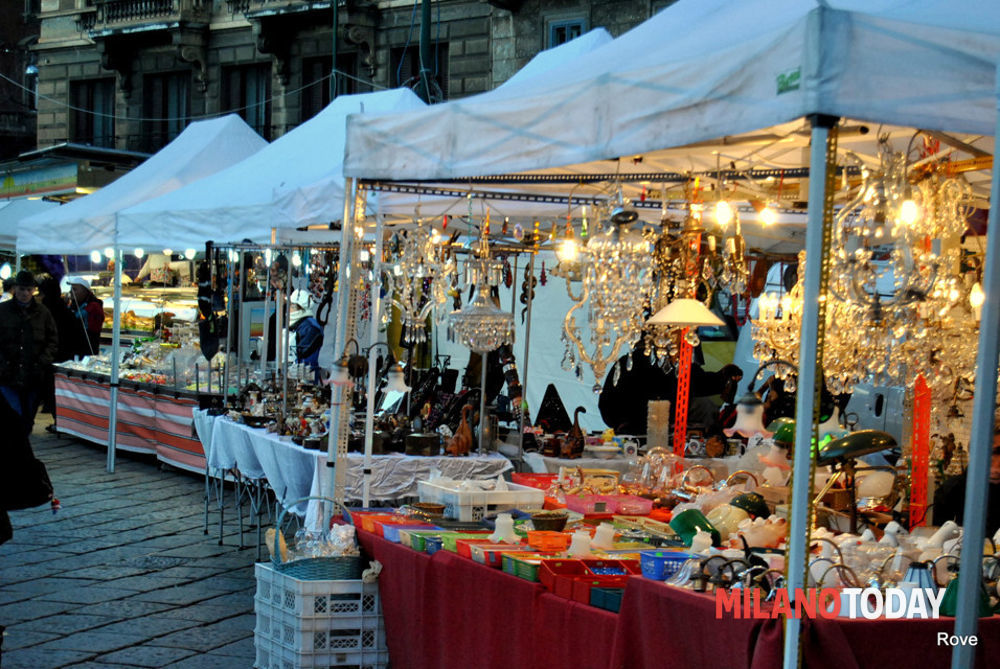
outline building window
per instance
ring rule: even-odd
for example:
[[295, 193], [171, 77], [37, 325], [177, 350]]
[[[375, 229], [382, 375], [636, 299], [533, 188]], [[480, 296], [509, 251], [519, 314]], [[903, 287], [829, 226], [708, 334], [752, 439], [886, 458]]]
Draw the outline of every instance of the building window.
[[583, 18], [573, 18], [575, 19], [553, 20], [548, 22], [547, 48], [551, 48], [567, 42], [583, 34], [587, 29], [586, 25], [587, 21]]
[[[420, 65], [419, 46], [413, 45], [405, 48], [395, 48], [391, 50], [392, 79], [394, 86], [405, 86], [419, 91]], [[432, 101], [440, 101], [448, 98], [448, 43], [440, 42], [432, 46], [432, 62], [427, 65], [431, 75]]]
[[[301, 95], [301, 117], [300, 122], [304, 122], [317, 114], [330, 103], [330, 58], [324, 57], [303, 60], [303, 87]], [[357, 70], [358, 58], [356, 53], [338, 54], [337, 68], [341, 75], [337, 77], [337, 95], [345, 95], [363, 92], [357, 79]]]
[[144, 78], [143, 89], [144, 128], [142, 143], [144, 151], [155, 152], [177, 137], [190, 122], [190, 100], [191, 78], [190, 72], [173, 72], [160, 74], [149, 75]]
[[113, 148], [115, 144], [115, 125], [114, 121], [115, 105], [114, 78], [86, 80], [70, 82], [70, 102], [72, 106], [70, 122], [70, 141], [91, 145], [96, 147]]
[[251, 127], [266, 140], [271, 141], [271, 107], [269, 103], [271, 85], [271, 68], [269, 62], [253, 65], [224, 68], [222, 78], [222, 104], [224, 113], [237, 113]]

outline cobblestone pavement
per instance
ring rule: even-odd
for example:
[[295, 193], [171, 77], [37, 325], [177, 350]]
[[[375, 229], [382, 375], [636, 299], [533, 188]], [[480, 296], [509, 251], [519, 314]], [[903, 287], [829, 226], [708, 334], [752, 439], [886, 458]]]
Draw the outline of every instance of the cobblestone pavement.
[[[254, 660], [253, 638], [254, 550], [239, 550], [235, 522], [219, 547], [216, 514], [208, 536], [203, 535], [203, 479], [171, 468], [164, 472], [151, 457], [119, 453], [115, 475], [106, 473], [106, 449], [65, 437], [57, 438], [44, 430], [51, 418], [40, 414], [32, 441], [37, 456], [46, 464], [63, 509], [55, 515], [47, 508], [10, 513], [15, 537], [0, 548], [0, 625], [6, 625], [2, 659], [2, 669], [173, 667], [180, 669], [252, 668]], [[227, 519], [236, 520], [230, 503]]]

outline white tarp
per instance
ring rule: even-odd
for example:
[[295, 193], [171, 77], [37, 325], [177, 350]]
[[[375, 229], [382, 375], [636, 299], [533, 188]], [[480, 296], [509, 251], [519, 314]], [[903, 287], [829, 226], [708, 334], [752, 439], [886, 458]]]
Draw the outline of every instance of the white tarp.
[[140, 165], [110, 184], [93, 193], [55, 209], [23, 220], [18, 233], [18, 248], [21, 253], [83, 254], [117, 245], [123, 248], [198, 248], [209, 238], [239, 238], [238, 229], [228, 229], [215, 225], [208, 229], [175, 228], [165, 225], [150, 225], [126, 230], [119, 222], [119, 213], [128, 207], [175, 190], [191, 182], [202, 179], [242, 160], [266, 146], [266, 142], [235, 114], [219, 118], [191, 123], [179, 136]]
[[342, 162], [346, 116], [350, 113], [400, 111], [416, 109], [425, 105], [410, 89], [401, 89], [338, 97], [316, 116], [241, 162], [181, 189], [130, 208], [121, 214], [123, 229], [141, 229], [151, 226], [185, 231], [221, 242], [239, 241], [245, 238], [254, 241], [269, 241], [271, 229], [323, 224], [342, 218], [344, 190]]
[[0, 248], [14, 250], [16, 246], [18, 230], [22, 220], [52, 208], [60, 206], [56, 203], [38, 199], [19, 198], [6, 201], [0, 204]]
[[374, 179], [442, 179], [537, 170], [626, 156], [767, 128], [815, 113], [922, 128], [989, 135], [993, 133], [995, 65], [1000, 54], [1000, 4], [992, 0], [970, 0], [958, 6], [946, 0], [752, 0], [681, 0], [612, 42], [518, 85], [400, 115], [349, 118], [345, 166], [346, 175]]

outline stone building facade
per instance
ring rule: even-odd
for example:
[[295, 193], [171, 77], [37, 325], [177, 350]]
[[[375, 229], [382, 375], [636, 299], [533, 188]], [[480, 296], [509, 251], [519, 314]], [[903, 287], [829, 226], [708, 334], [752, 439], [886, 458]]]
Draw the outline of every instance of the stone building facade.
[[[41, 36], [32, 48], [38, 71], [37, 146], [67, 141], [138, 151], [156, 151], [180, 132], [192, 120], [233, 110], [270, 141], [311, 117], [330, 102], [334, 0], [28, 0], [37, 2]], [[673, 0], [431, 0], [431, 31], [435, 98], [456, 98], [488, 90], [503, 82], [538, 52], [601, 25], [617, 37]], [[337, 63], [337, 93], [352, 93], [417, 83], [421, 0], [338, 0]]]
[[31, 50], [38, 36], [39, 26], [37, 15], [38, 0], [8, 0], [0, 3], [0, 161], [16, 157], [19, 153], [35, 148], [35, 99], [34, 90], [37, 77], [34, 66], [34, 55]]

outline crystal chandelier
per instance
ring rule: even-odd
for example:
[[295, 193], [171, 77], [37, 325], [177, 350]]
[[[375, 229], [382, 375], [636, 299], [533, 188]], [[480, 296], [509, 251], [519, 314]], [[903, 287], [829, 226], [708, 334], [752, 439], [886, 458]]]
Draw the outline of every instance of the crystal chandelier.
[[[830, 260], [830, 294], [836, 299], [828, 300], [822, 364], [827, 388], [834, 394], [851, 392], [857, 383], [911, 387], [918, 375], [923, 375], [936, 399], [952, 404], [969, 398], [974, 379], [976, 348], [969, 343], [976, 341], [982, 293], [976, 280], [978, 269], [971, 256], [962, 257], [958, 239], [965, 230], [969, 189], [964, 180], [946, 177], [938, 170], [927, 171], [913, 184], [901, 157], [885, 150], [879, 172], [866, 172], [857, 196], [837, 215]], [[761, 361], [778, 358], [797, 364], [805, 256], [800, 253], [799, 280], [786, 296], [761, 295], [758, 318], [753, 322], [754, 356]]]
[[386, 273], [389, 302], [399, 310], [404, 332], [404, 340], [409, 343], [422, 343], [427, 341], [426, 320], [433, 308], [446, 302], [448, 287], [456, 270], [454, 258], [443, 250], [439, 233], [418, 220], [415, 228], [400, 233], [390, 244], [391, 265]]
[[491, 295], [491, 287], [499, 284], [502, 272], [502, 264], [492, 259], [484, 227], [484, 232], [479, 242], [476, 258], [469, 261], [467, 267], [469, 283], [475, 284], [475, 294], [472, 300], [460, 310], [452, 311], [448, 318], [449, 328], [449, 337], [476, 352], [484, 353], [514, 341], [514, 322], [511, 314], [500, 309], [494, 304]]
[[[653, 287], [650, 299], [650, 312], [654, 314], [677, 298], [698, 298], [709, 307], [720, 292], [738, 295], [746, 294], [749, 273], [745, 257], [745, 245], [737, 218], [733, 234], [728, 235], [728, 225], [721, 236], [711, 233], [702, 226], [701, 205], [690, 204], [681, 230], [670, 230], [664, 220], [664, 230], [653, 244]], [[660, 324], [647, 324], [643, 336], [645, 353], [664, 367], [677, 360], [679, 349], [679, 327]], [[693, 347], [699, 344], [696, 330], [689, 327], [687, 340]]]
[[[626, 210], [624, 201], [620, 198], [618, 207], [612, 212], [606, 229], [590, 237], [580, 252], [582, 290], [578, 298], [569, 293], [575, 304], [569, 309], [564, 320], [562, 338], [566, 348], [562, 363], [565, 370], [575, 370], [577, 378], [582, 378], [582, 368], [576, 358], [590, 366], [595, 378], [594, 391], [599, 393], [606, 369], [619, 358], [623, 350], [630, 351], [641, 335], [643, 324], [643, 312], [647, 302], [652, 264], [650, 244], [645, 235], [627, 229], [638, 217], [634, 211]], [[584, 342], [577, 321], [577, 311], [585, 317], [589, 325], [589, 338]], [[621, 369], [616, 367], [616, 382]], [[631, 353], [626, 366], [631, 367]]]

